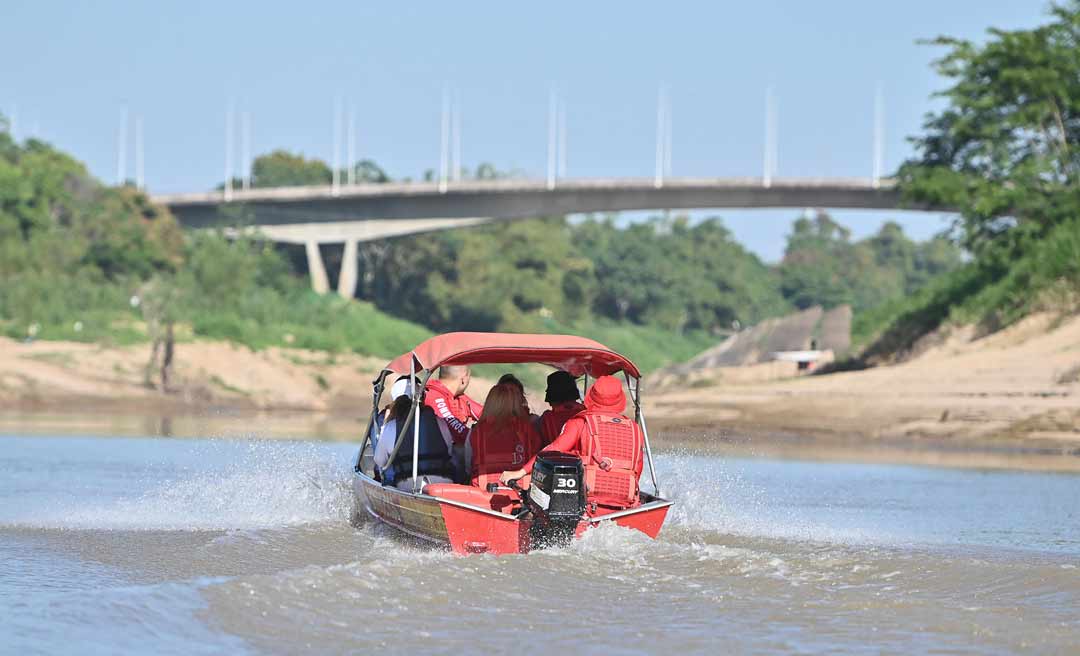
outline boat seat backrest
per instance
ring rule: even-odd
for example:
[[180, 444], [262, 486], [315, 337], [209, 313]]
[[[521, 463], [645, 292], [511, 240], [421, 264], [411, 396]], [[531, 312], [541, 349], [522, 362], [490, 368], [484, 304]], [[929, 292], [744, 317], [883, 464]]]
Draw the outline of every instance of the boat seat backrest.
[[586, 412], [585, 416], [588, 434], [584, 439], [582, 452], [586, 487], [590, 501], [610, 507], [633, 507], [639, 504], [638, 479], [641, 471], [643, 456], [641, 446], [643, 442], [639, 425], [623, 415], [594, 412]]

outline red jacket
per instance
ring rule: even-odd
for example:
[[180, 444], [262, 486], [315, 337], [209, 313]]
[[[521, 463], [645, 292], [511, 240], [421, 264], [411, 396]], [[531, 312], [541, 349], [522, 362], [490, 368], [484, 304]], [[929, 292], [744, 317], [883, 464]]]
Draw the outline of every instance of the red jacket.
[[[541, 451], [558, 451], [581, 456], [584, 466], [589, 499], [611, 507], [625, 507], [636, 506], [638, 502], [638, 480], [643, 470], [643, 460], [641, 456], [643, 437], [640, 427], [630, 419], [620, 413], [607, 413], [587, 410], [569, 419], [558, 438]], [[626, 427], [610, 429], [624, 434], [624, 439], [614, 438], [603, 429], [590, 431], [589, 422], [607, 422], [612, 426]], [[535, 456], [526, 463], [524, 469], [531, 473], [535, 460]]]
[[[555, 451], [573, 454], [580, 456], [584, 455], [585, 450], [582, 443], [583, 438], [587, 440], [590, 434], [586, 418], [589, 413], [583, 412], [572, 417], [566, 422], [560, 435], [540, 451]], [[535, 462], [535, 456], [522, 467], [530, 473]], [[630, 419], [622, 415], [618, 415], [624, 420], [635, 427], [636, 432], [640, 435], [640, 428]], [[642, 442], [644, 438], [639, 438]]]
[[445, 420], [450, 430], [455, 445], [463, 445], [469, 432], [468, 423], [479, 419], [483, 411], [483, 406], [464, 394], [454, 396], [442, 381], [435, 379], [427, 383], [424, 401], [426, 405], [432, 408], [437, 416]]
[[540, 419], [540, 435], [545, 446], [551, 443], [560, 435], [566, 422], [574, 416], [585, 410], [585, 406], [579, 402], [571, 401], [555, 405], [549, 410], [544, 412]]
[[503, 471], [520, 467], [543, 447], [538, 433], [528, 419], [516, 417], [498, 427], [489, 420], [477, 423], [472, 429], [468, 439], [472, 452], [471, 475], [474, 484], [482, 487], [490, 480], [495, 483]]

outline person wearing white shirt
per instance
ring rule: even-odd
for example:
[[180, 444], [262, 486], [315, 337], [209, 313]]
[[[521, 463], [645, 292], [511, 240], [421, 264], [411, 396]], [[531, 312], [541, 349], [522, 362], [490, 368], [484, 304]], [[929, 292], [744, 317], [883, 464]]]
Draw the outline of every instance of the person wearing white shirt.
[[[411, 434], [406, 436], [392, 463], [390, 458], [399, 437], [398, 425], [405, 421], [411, 409], [414, 386], [409, 384], [408, 377], [397, 380], [392, 388], [393, 403], [376, 445], [374, 455], [374, 462], [384, 474], [384, 479], [389, 478], [400, 490], [413, 491], [415, 482], [412, 477], [413, 441], [411, 433], [412, 423], [405, 427]], [[418, 457], [419, 473], [421, 480], [420, 488], [428, 483], [452, 483], [453, 467], [450, 457], [453, 442], [451, 433], [445, 421], [435, 415], [431, 410], [421, 403], [419, 407], [420, 421], [420, 452]]]

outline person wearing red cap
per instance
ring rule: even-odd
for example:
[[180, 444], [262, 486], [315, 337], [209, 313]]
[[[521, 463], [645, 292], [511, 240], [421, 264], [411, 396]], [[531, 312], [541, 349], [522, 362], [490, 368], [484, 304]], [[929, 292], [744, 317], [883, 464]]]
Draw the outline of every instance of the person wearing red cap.
[[[643, 455], [644, 437], [639, 425], [625, 415], [626, 397], [621, 383], [614, 376], [600, 376], [586, 394], [584, 411], [567, 420], [560, 435], [540, 452], [565, 452], [581, 457], [585, 470], [585, 480], [590, 513], [596, 513], [598, 508], [620, 509], [639, 505], [638, 482], [643, 469]], [[522, 477], [531, 470], [536, 460], [533, 456], [522, 469], [503, 472], [500, 480], [505, 482]]]

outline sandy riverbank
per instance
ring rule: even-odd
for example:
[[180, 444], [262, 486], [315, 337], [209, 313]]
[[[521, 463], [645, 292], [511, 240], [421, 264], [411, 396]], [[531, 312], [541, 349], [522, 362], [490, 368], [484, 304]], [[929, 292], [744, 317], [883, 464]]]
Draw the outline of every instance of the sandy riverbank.
[[977, 339], [971, 329], [958, 329], [936, 338], [920, 355], [904, 363], [861, 371], [788, 378], [772, 364], [747, 369], [699, 372], [684, 385], [672, 380], [654, 390], [650, 401], [652, 422], [687, 439], [720, 431], [733, 452], [752, 450], [766, 456], [797, 452], [805, 456], [847, 459], [855, 457], [932, 464], [1002, 466], [1015, 456], [1030, 461], [1022, 466], [1052, 469], [1080, 470], [1080, 317], [1064, 319], [1041, 314], [993, 335]]
[[216, 409], [231, 411], [274, 411], [331, 413], [369, 405], [371, 381], [385, 361], [365, 356], [276, 348], [254, 351], [239, 345], [220, 342], [194, 342], [177, 344], [174, 371], [168, 391], [144, 385], [144, 371], [150, 352], [147, 344], [119, 347], [69, 342], [35, 342], [29, 345], [0, 337], [0, 410], [54, 412], [58, 411], [93, 412], [104, 410], [133, 414], [200, 412]]
[[[1063, 320], [1045, 314], [980, 340], [964, 328], [940, 337], [917, 357], [903, 364], [824, 376], [797, 377], [780, 364], [696, 372], [690, 379], [646, 387], [647, 412], [658, 447], [699, 449], [741, 455], [1080, 471], [1080, 317]], [[369, 405], [370, 381], [382, 363], [381, 359], [345, 354], [336, 355], [292, 349], [252, 350], [220, 342], [198, 342], [178, 344], [175, 384], [166, 394], [141, 383], [148, 346], [109, 347], [65, 342], [21, 343], [0, 339], [0, 432], [253, 436], [290, 436], [351, 440], [361, 431]], [[477, 380], [471, 392], [481, 400], [491, 381]], [[542, 410], [541, 390], [532, 390], [531, 405]]]

